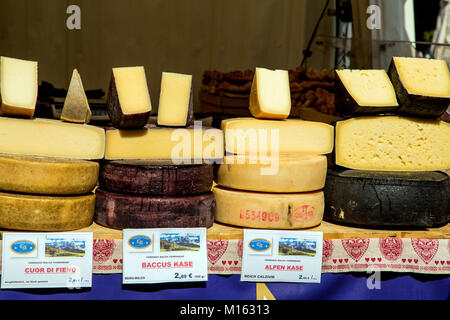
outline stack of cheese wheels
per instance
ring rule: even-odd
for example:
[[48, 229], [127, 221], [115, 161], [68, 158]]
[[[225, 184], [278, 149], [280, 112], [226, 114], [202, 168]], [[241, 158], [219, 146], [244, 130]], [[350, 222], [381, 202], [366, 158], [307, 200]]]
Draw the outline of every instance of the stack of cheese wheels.
[[325, 182], [327, 166], [327, 154], [333, 151], [333, 127], [325, 123], [291, 119], [287, 119], [290, 113], [291, 102], [288, 72], [284, 70], [270, 70], [263, 68], [256, 68], [252, 85], [249, 108], [254, 118], [234, 118], [221, 121], [225, 137], [225, 147], [226, 155], [216, 171], [214, 192], [216, 201], [215, 219], [222, 223], [251, 228], [284, 229], [295, 229], [312, 227], [321, 224], [324, 211], [324, 194], [322, 190]]
[[325, 218], [331, 221], [362, 226], [393, 227], [431, 227], [447, 224], [450, 216], [450, 189], [449, 176], [441, 171], [450, 168], [450, 124], [438, 120], [450, 104], [450, 75], [445, 61], [431, 59], [394, 57], [388, 71], [380, 70], [338, 70], [336, 80], [336, 107], [351, 118], [336, 123], [335, 155], [337, 168], [329, 168], [325, 190], [326, 204]]
[[[64, 107], [66, 112], [72, 113], [74, 105], [86, 111], [82, 121], [75, 121], [79, 112], [73, 112], [72, 122], [67, 121], [33, 118], [37, 97], [38, 79], [37, 62], [5, 57], [1, 57], [0, 76], [1, 90], [0, 143], [0, 228], [5, 229], [33, 231], [63, 231], [79, 229], [91, 225], [94, 217], [95, 197], [93, 191], [98, 180], [99, 166], [96, 160], [104, 158], [105, 136], [103, 129], [85, 123], [90, 119], [86, 114], [90, 113], [84, 91], [79, 77], [72, 79]], [[83, 102], [74, 103], [78, 98], [84, 96]]]
[[192, 115], [192, 76], [174, 73], [162, 73], [157, 125], [148, 124], [151, 108], [151, 103], [144, 67], [113, 67], [107, 101], [107, 108], [113, 127], [106, 130], [105, 160], [101, 162], [100, 170], [99, 187], [96, 191], [96, 206], [95, 223], [115, 229], [135, 228], [190, 227], [210, 227], [214, 219], [214, 197], [211, 191], [213, 179], [213, 161], [223, 158], [223, 135], [221, 129], [203, 128], [199, 125], [191, 125]]

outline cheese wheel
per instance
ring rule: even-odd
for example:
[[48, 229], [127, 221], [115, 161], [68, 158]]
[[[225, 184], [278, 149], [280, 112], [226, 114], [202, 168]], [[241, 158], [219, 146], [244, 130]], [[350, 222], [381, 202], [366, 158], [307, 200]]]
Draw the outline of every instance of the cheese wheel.
[[94, 216], [95, 202], [95, 195], [92, 193], [87, 195], [75, 196], [50, 196], [19, 194], [0, 192], [0, 228], [7, 229], [31, 231], [65, 231], [74, 230], [86, 227], [92, 224]]
[[201, 227], [211, 227], [214, 219], [214, 197], [212, 192], [190, 196], [147, 196], [115, 193], [97, 189], [96, 196], [95, 222], [103, 226], [115, 229], [136, 228], [178, 228]]
[[290, 193], [280, 194], [253, 192], [228, 189], [216, 186], [213, 190], [216, 202], [215, 219], [219, 222], [237, 226], [253, 228], [282, 229], [296, 229], [313, 227], [320, 224], [322, 220], [324, 211], [324, 193], [321, 191], [306, 193]]
[[99, 171], [99, 165], [97, 162], [72, 159], [55, 158], [45, 157], [16, 155], [0, 154], [0, 190], [14, 192], [34, 194], [59, 195], [72, 195], [85, 194], [91, 192], [97, 183]]
[[215, 176], [215, 180], [218, 185], [241, 190], [282, 193], [315, 191], [324, 188], [327, 168], [327, 157], [323, 155], [301, 155], [295, 156], [283, 155], [277, 160], [266, 162], [262, 160], [253, 160], [249, 157], [236, 155], [228, 155], [224, 157], [223, 163], [219, 165]]
[[123, 193], [154, 195], [172, 195], [197, 194], [211, 191], [213, 179], [213, 164], [174, 165], [170, 160], [166, 161], [160, 160], [156, 161], [148, 160], [125, 160], [121, 161], [102, 161], [99, 178], [100, 188], [109, 191]]

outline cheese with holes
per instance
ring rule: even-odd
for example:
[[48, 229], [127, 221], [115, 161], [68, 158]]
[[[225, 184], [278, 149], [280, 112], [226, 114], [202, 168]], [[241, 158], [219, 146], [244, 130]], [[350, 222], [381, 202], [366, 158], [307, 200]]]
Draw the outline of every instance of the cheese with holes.
[[275, 154], [292, 153], [300, 153], [327, 154], [332, 152], [334, 141], [334, 127], [326, 123], [296, 119], [274, 120], [265, 120], [250, 118], [230, 118], [222, 121], [221, 127], [224, 132], [225, 140], [225, 151], [234, 154], [257, 154], [270, 156]]
[[324, 193], [321, 191], [306, 193], [283, 193], [279, 194], [271, 193], [253, 192], [228, 189], [216, 186], [213, 190], [216, 202], [215, 217], [216, 221], [237, 226], [253, 228], [280, 229], [295, 229], [312, 227], [320, 224], [322, 220], [324, 211]]
[[30, 231], [65, 231], [74, 230], [86, 227], [92, 224], [94, 216], [95, 204], [95, 195], [91, 193], [87, 195], [73, 196], [55, 196], [33, 195], [0, 192], [0, 228], [7, 229]]
[[21, 119], [4, 117], [0, 117], [0, 153], [44, 156], [64, 158], [84, 159], [87, 160], [103, 158], [105, 147], [105, 136], [104, 129], [92, 125], [69, 123], [58, 120], [37, 118], [33, 119]]
[[82, 82], [80, 75], [76, 69], [74, 69], [72, 75], [67, 94], [64, 103], [60, 119], [65, 121], [77, 123], [89, 123], [92, 115]]
[[320, 190], [324, 187], [327, 168], [327, 159], [325, 155], [308, 155], [282, 155], [277, 159], [264, 161], [263, 159], [253, 159], [249, 156], [239, 155], [225, 155], [223, 163], [219, 165], [217, 170], [215, 180], [218, 185], [241, 190], [282, 193], [295, 192], [304, 192]]
[[249, 109], [252, 115], [257, 118], [272, 119], [284, 119], [288, 117], [290, 113], [291, 107], [290, 84], [288, 71], [284, 70], [271, 70], [264, 68], [256, 68], [255, 71], [250, 94], [249, 103]]
[[162, 75], [159, 104], [157, 119], [157, 124], [161, 126], [183, 127], [187, 126], [191, 122], [193, 114], [193, 100], [192, 75], [163, 72]]
[[336, 145], [335, 149], [336, 159], [336, 164], [352, 169], [396, 171], [427, 171], [442, 170], [450, 168], [450, 124], [442, 121], [392, 116], [381, 116], [377, 117], [361, 117], [337, 122], [336, 129]]
[[398, 107], [398, 104], [394, 88], [385, 70], [355, 70], [346, 69], [342, 70], [336, 70], [335, 93], [336, 91], [336, 109], [340, 114], [352, 116], [356, 114], [378, 114], [382, 113], [395, 112]]
[[69, 194], [73, 195], [78, 194], [85, 194], [92, 191], [97, 183], [99, 172], [99, 163], [92, 161], [45, 157], [17, 155], [0, 154], [0, 190], [14, 192], [34, 194], [47, 194], [58, 195]]
[[121, 128], [139, 128], [145, 126], [148, 122], [152, 108], [144, 66], [137, 66], [135, 67], [121, 67], [113, 68], [110, 81], [107, 99], [107, 112], [114, 127]]
[[224, 154], [224, 147], [223, 134], [220, 129], [203, 127], [197, 128], [194, 125], [186, 128], [174, 128], [158, 127], [154, 125], [147, 125], [146, 128], [133, 130], [106, 130], [106, 142], [105, 159], [110, 160], [133, 159], [173, 159], [177, 161], [196, 159], [222, 159]]
[[444, 113], [450, 103], [450, 75], [447, 64], [445, 60], [420, 58], [400, 57], [393, 57], [388, 72], [396, 92], [400, 106], [397, 112], [402, 115], [416, 117], [424, 117], [437, 119]]
[[0, 110], [2, 115], [14, 116], [31, 118], [34, 114], [37, 99], [38, 87], [38, 63], [34, 61], [30, 61], [6, 57], [0, 57], [0, 86], [1, 106]]

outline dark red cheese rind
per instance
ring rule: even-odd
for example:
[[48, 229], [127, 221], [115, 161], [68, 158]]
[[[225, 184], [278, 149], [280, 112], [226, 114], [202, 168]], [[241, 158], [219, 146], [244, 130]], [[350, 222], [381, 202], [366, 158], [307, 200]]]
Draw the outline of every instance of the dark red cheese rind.
[[115, 229], [138, 228], [170, 228], [211, 227], [214, 220], [214, 214], [215, 200], [212, 192], [191, 196], [179, 196], [175, 197], [167, 196], [146, 196], [115, 193], [97, 189], [96, 191], [95, 222], [100, 225]]
[[114, 73], [112, 72], [110, 81], [106, 104], [107, 112], [111, 121], [113, 126], [120, 129], [131, 128], [135, 129], [144, 127], [148, 122], [150, 117], [151, 111], [146, 112], [142, 113], [132, 114], [124, 114], [121, 107], [119, 98], [115, 82]]
[[101, 189], [112, 192], [136, 194], [147, 195], [189, 195], [210, 192], [212, 187], [213, 179], [213, 164], [174, 165], [169, 161], [138, 161], [125, 160], [123, 161], [103, 161], [100, 166], [99, 183]]

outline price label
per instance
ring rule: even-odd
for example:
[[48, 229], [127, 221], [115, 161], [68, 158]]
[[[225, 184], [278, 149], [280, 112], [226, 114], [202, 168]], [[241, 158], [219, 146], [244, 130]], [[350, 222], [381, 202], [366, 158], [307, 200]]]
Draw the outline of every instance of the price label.
[[173, 282], [207, 281], [207, 261], [206, 238], [206, 228], [160, 228], [156, 229], [127, 229], [123, 230], [123, 283], [128, 284]]

